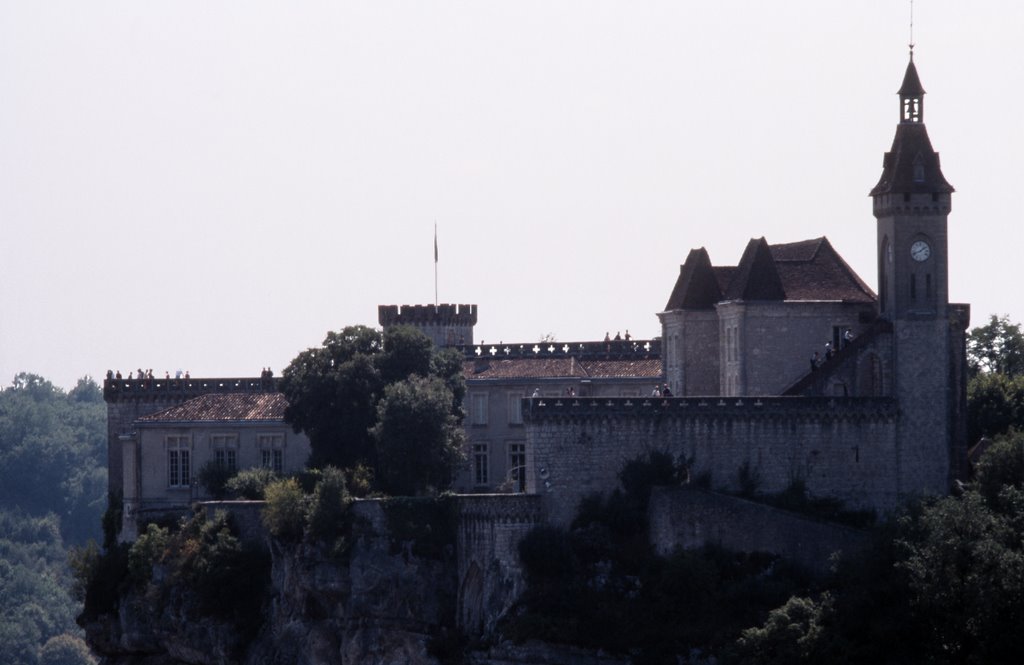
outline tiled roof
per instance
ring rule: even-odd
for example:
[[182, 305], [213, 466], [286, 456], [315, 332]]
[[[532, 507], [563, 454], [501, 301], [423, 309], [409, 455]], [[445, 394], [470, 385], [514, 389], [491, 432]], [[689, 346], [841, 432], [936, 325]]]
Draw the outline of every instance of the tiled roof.
[[139, 419], [139, 423], [250, 421], [282, 421], [287, 402], [282, 393], [225, 393], [223, 394], [208, 394], [197, 397], [175, 406]]
[[578, 360], [572, 357], [566, 358], [525, 358], [469, 360], [464, 363], [464, 376], [467, 380], [482, 379], [555, 378], [657, 378], [661, 376], [661, 362], [658, 358], [617, 360]]
[[[770, 245], [762, 238], [750, 241], [738, 266], [710, 266], [704, 249], [692, 251], [683, 265], [666, 309], [708, 308], [723, 300], [818, 300], [869, 303], [876, 301], [876, 296], [834, 249], [825, 237], [791, 243]], [[708, 284], [711, 273], [717, 281], [722, 297], [715, 297], [715, 289]]]

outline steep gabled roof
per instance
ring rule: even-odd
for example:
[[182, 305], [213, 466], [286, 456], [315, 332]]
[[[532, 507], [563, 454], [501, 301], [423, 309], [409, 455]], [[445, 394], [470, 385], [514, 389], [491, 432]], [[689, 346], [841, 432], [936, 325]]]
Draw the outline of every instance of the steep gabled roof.
[[139, 418], [138, 422], [143, 424], [189, 422], [258, 421], [264, 422], [282, 421], [287, 402], [282, 393], [222, 393], [220, 394], [205, 394], [164, 410]]
[[764, 237], [749, 241], [726, 294], [727, 300], [786, 300], [786, 293], [779, 275], [769, 246]]
[[810, 240], [771, 246], [771, 252], [775, 260], [775, 265], [789, 300], [823, 300], [859, 303], [873, 303], [876, 299], [875, 294], [840, 256], [825, 237]]
[[[741, 300], [838, 301], [854, 303], [874, 303], [876, 295], [834, 249], [825, 236], [798, 242], [770, 245], [763, 238], [750, 240], [738, 266], [710, 266], [705, 249], [692, 250], [683, 266], [666, 310], [698, 308], [706, 308], [724, 300]], [[714, 286], [709, 285], [711, 275], [714, 279]]]
[[685, 262], [680, 268], [680, 274], [672, 293], [666, 306], [665, 310], [684, 309], [711, 308], [722, 299], [723, 289], [705, 248], [701, 247], [690, 251]]

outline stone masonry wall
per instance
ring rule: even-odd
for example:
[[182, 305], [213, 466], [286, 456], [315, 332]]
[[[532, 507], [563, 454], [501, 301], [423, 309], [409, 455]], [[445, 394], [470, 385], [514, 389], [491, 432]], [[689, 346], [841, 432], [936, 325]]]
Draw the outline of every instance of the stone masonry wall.
[[777, 397], [773, 398], [525, 399], [522, 411], [527, 422], [527, 492], [542, 494], [546, 518], [557, 524], [569, 524], [581, 498], [595, 492], [607, 492], [619, 487], [617, 474], [626, 462], [650, 451], [664, 451], [688, 463], [692, 479], [706, 478], [714, 488], [739, 490], [739, 470], [747, 465], [761, 492], [779, 492], [799, 478], [812, 496], [837, 498], [852, 508], [889, 510], [901, 502], [897, 479], [896, 431], [897, 403], [890, 398]]
[[528, 531], [542, 520], [541, 497], [519, 494], [515, 495], [468, 495], [457, 498], [459, 515], [457, 543], [458, 563], [458, 624], [465, 634], [486, 635], [492, 634], [499, 619], [505, 614], [525, 588], [525, 580], [518, 556], [518, 543]]
[[868, 544], [868, 533], [850, 527], [824, 522], [755, 502], [689, 487], [681, 488], [660, 487], [653, 489], [649, 509], [651, 542], [660, 554], [668, 555], [677, 547], [689, 549], [711, 544], [735, 551], [750, 552], [757, 551], [770, 553], [798, 563], [815, 572], [827, 572], [832, 553], [839, 552], [849, 555], [863, 550]]

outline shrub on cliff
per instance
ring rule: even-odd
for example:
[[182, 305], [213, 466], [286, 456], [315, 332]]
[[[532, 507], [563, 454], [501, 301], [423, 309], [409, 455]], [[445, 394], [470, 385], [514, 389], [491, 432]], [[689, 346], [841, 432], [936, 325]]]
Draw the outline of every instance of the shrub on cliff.
[[293, 478], [288, 478], [271, 482], [265, 489], [266, 504], [262, 512], [262, 520], [264, 525], [273, 536], [282, 540], [295, 541], [301, 539], [306, 520], [305, 498], [297, 480]]
[[344, 472], [334, 467], [323, 468], [321, 478], [314, 490], [308, 518], [309, 533], [311, 537], [330, 544], [336, 544], [343, 531], [349, 501]]
[[264, 500], [264, 493], [267, 486], [278, 477], [271, 469], [260, 467], [254, 468], [244, 469], [227, 481], [226, 488], [230, 494], [241, 499], [254, 500]]
[[167, 528], [163, 528], [151, 523], [147, 527], [146, 531], [138, 537], [131, 547], [128, 553], [128, 569], [130, 581], [137, 585], [144, 585], [149, 582], [152, 575], [153, 564], [162, 558], [166, 550], [169, 539], [169, 532]]

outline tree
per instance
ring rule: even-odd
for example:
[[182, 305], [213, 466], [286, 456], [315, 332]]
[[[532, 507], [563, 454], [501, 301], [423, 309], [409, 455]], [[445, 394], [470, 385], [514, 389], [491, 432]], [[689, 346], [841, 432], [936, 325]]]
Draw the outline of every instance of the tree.
[[310, 465], [316, 467], [331, 465], [346, 469], [364, 461], [373, 461], [373, 443], [368, 431], [376, 422], [376, 403], [385, 383], [373, 361], [383, 350], [383, 338], [379, 332], [364, 326], [349, 326], [338, 332], [329, 332], [321, 348], [312, 348], [299, 354], [283, 372], [279, 387], [288, 400], [284, 418], [297, 431], [305, 432], [310, 439], [312, 451]]
[[984, 436], [993, 437], [1007, 432], [1012, 428], [1024, 429], [1024, 374], [1014, 376], [998, 373], [983, 372], [976, 375], [968, 383], [967, 389], [968, 409], [968, 442], [974, 443]]
[[[309, 436], [312, 450], [310, 465], [316, 468], [331, 466], [351, 470], [363, 465], [373, 470], [378, 485], [422, 491], [428, 486], [442, 488], [450, 482], [451, 468], [443, 472], [434, 464], [453, 465], [460, 457], [452, 454], [452, 447], [461, 447], [461, 402], [465, 392], [461, 357], [456, 351], [435, 349], [428, 338], [415, 328], [404, 326], [391, 327], [384, 333], [360, 325], [329, 333], [322, 346], [301, 352], [284, 371], [280, 387], [289, 402], [284, 420]], [[405, 461], [380, 458], [382, 454], [390, 455], [412, 453], [425, 480], [410, 483], [408, 470], [401, 470]], [[412, 440], [425, 442], [425, 450], [411, 444]], [[388, 414], [389, 423], [381, 423], [382, 414]], [[415, 422], [424, 429], [413, 429], [408, 423]], [[443, 397], [444, 410], [438, 409]], [[437, 461], [428, 455], [440, 455]], [[413, 437], [400, 442], [399, 437]]]
[[968, 436], [971, 443], [978, 441], [982, 436], [995, 436], [1006, 432], [1013, 428], [1024, 428], [1024, 336], [1020, 324], [1010, 323], [1007, 316], [999, 317], [992, 315], [986, 325], [974, 328], [968, 335], [968, 363], [971, 377], [968, 383]]
[[972, 376], [983, 372], [1004, 374], [1012, 377], [1024, 374], [1024, 335], [1020, 324], [1010, 322], [1008, 317], [992, 315], [986, 325], [976, 327], [969, 332], [967, 341], [968, 363]]
[[418, 495], [450, 486], [453, 471], [463, 460], [464, 435], [457, 419], [452, 413], [452, 394], [441, 378], [412, 376], [407, 379], [387, 386], [384, 396], [378, 404], [378, 422], [372, 432], [377, 445], [378, 479], [382, 490], [390, 494]]

